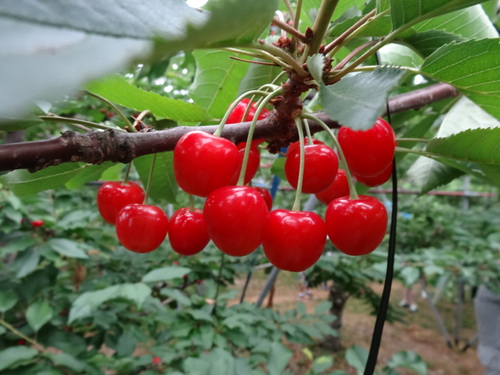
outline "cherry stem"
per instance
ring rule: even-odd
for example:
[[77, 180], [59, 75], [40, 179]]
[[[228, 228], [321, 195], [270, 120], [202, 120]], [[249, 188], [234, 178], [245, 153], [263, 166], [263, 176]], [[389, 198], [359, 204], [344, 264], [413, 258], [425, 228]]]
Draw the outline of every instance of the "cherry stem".
[[124, 179], [123, 184], [128, 184], [130, 172], [131, 170], [132, 163], [128, 163], [127, 168], [126, 170]]
[[148, 178], [146, 190], [145, 195], [144, 204], [146, 204], [146, 202], [149, 196], [150, 190], [152, 183], [155, 165], [157, 157], [157, 156], [156, 152], [153, 156], [150, 172]]
[[226, 112], [219, 125], [215, 132], [214, 131], [213, 135], [218, 136], [220, 136], [227, 121], [231, 113], [239, 103], [239, 102], [247, 96], [252, 95], [260, 95], [264, 96], [269, 94], [265, 92], [260, 90], [251, 90], [239, 96], [230, 106]]
[[305, 128], [308, 141], [308, 145], [312, 145], [314, 144], [313, 141], [312, 133], [311, 133], [309, 125], [306, 119], [301, 119], [304, 121], [302, 121], [304, 128]]
[[295, 199], [292, 207], [292, 211], [300, 211], [301, 196], [302, 192], [303, 178], [305, 166], [304, 133], [303, 134], [302, 121], [297, 117], [295, 120], [299, 137], [299, 171], [296, 192]]
[[20, 337], [31, 344], [33, 347], [41, 352], [45, 352], [45, 348], [35, 340], [32, 339], [24, 334], [18, 330], [13, 326], [7, 322], [2, 318], [1, 320], [0, 318], [0, 324], [2, 325], [16, 335]]
[[301, 115], [301, 117], [312, 120], [317, 123], [325, 130], [332, 140], [333, 143], [337, 149], [338, 154], [342, 162], [343, 162], [347, 178], [350, 192], [350, 199], [354, 200], [359, 199], [359, 194], [358, 196], [356, 189], [354, 181], [353, 183], [352, 175], [349, 169], [345, 156], [341, 147], [336, 137], [331, 129], [321, 120], [313, 115], [303, 112]]
[[195, 204], [193, 195], [189, 194], [189, 203], [188, 207], [189, 211], [195, 211]]
[[244, 185], [244, 180], [250, 152], [250, 150], [254, 132], [258, 118], [264, 108], [270, 101], [272, 99], [283, 92], [283, 90], [281, 87], [276, 89], [258, 102], [258, 105], [251, 123], [247, 137], [243, 159], [240, 174], [238, 179], [237, 186], [240, 186]]
[[113, 109], [118, 115], [125, 123], [130, 132], [136, 132], [136, 130], [128, 119], [119, 109], [115, 104], [105, 98], [101, 96], [85, 90], [84, 92], [89, 95], [94, 97], [102, 101], [113, 108]]
[[147, 115], [152, 115], [152, 112], [149, 110], [143, 110], [135, 119], [133, 125], [134, 129], [137, 130], [136, 127]]
[[299, 40], [303, 43], [306, 43], [307, 39], [306, 36], [292, 26], [288, 25], [287, 23], [280, 19], [275, 17], [273, 20], [273, 24], [289, 34], [294, 38]]

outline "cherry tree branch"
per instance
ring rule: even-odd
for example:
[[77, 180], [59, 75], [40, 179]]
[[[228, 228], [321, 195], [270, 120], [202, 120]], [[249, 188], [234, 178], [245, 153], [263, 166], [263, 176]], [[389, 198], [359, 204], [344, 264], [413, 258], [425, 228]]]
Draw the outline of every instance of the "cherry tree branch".
[[[0, 145], [0, 171], [9, 171], [19, 169], [27, 169], [35, 171], [51, 166], [69, 162], [82, 162], [94, 164], [99, 164], [105, 161], [128, 163], [139, 156], [173, 150], [178, 140], [186, 133], [193, 130], [201, 130], [211, 133], [215, 132], [217, 126], [181, 127], [152, 132], [128, 133], [111, 130], [103, 131], [95, 131], [87, 133], [65, 132], [59, 137], [47, 140]], [[389, 100], [389, 109], [392, 114], [412, 109], [418, 109], [424, 106], [443, 99], [458, 96], [458, 91], [451, 86], [443, 83], [434, 85], [408, 93], [395, 96]], [[282, 116], [287, 111], [282, 110], [274, 111], [265, 119], [258, 121], [254, 135], [255, 139], [270, 139], [277, 144], [273, 149], [277, 151], [279, 146], [295, 136], [293, 116]], [[221, 136], [237, 143], [245, 141], [250, 125], [250, 121], [245, 123], [226, 125]], [[340, 126], [325, 114], [319, 114], [319, 118], [332, 128]], [[319, 125], [311, 122], [311, 131], [315, 132], [323, 130]]]

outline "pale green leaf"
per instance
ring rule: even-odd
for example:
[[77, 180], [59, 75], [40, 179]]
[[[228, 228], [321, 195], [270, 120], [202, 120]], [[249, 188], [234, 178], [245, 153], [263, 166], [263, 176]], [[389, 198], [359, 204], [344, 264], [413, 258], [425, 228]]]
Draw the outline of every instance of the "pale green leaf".
[[329, 114], [332, 119], [342, 125], [357, 130], [366, 130], [373, 126], [377, 119], [385, 112], [387, 99], [390, 93], [398, 84], [405, 72], [399, 69], [386, 67], [388, 68], [378, 68], [371, 72], [355, 74], [345, 77], [340, 81], [330, 86], [321, 86], [319, 92], [320, 102], [325, 112]]
[[32, 246], [36, 244], [36, 240], [34, 238], [30, 237], [23, 237], [16, 239], [9, 243], [5, 246], [0, 247], [0, 255], [5, 256], [12, 253], [20, 251], [23, 251]]
[[413, 50], [406, 46], [399, 44], [391, 43], [381, 48], [379, 52], [380, 64], [383, 65], [388, 65], [405, 67], [416, 68], [420, 67], [422, 65], [423, 61], [422, 57]]
[[52, 189], [56, 189], [61, 187], [80, 172], [86, 168], [86, 165], [79, 163], [64, 163], [57, 166], [49, 167], [34, 173], [31, 173], [26, 170], [18, 170], [8, 173], [0, 178], [1, 182], [9, 186], [10, 188], [16, 195], [21, 196], [33, 195], [41, 191]]
[[[239, 85], [238, 96], [246, 92], [260, 88], [262, 85], [271, 83], [282, 71], [282, 67], [264, 65], [256, 64], [250, 64], [249, 68]], [[255, 61], [264, 61], [258, 59]], [[282, 81], [279, 81], [275, 84], [278, 84]]]
[[16, 304], [18, 300], [18, 296], [17, 295], [14, 291], [10, 290], [3, 290], [1, 291], [0, 292], [0, 313], [4, 313], [9, 310]]
[[173, 152], [163, 152], [152, 155], [148, 155], [142, 156], [133, 160], [133, 164], [139, 174], [141, 180], [144, 187], [147, 187], [149, 177], [154, 158], [156, 157], [149, 195], [152, 199], [165, 200], [171, 203], [175, 203], [178, 189], [174, 174], [173, 165]]
[[364, 348], [358, 345], [353, 345], [346, 351], [345, 358], [349, 365], [355, 368], [359, 372], [364, 370], [368, 357], [368, 351]]
[[79, 360], [72, 355], [67, 353], [62, 352], [57, 354], [47, 353], [46, 355], [55, 365], [60, 366], [66, 367], [78, 373], [80, 373], [84, 371], [86, 367], [85, 363]]
[[100, 306], [107, 301], [118, 298], [122, 298], [127, 299], [135, 303], [140, 307], [151, 294], [151, 288], [147, 285], [143, 283], [139, 283], [129, 284], [121, 284], [94, 291], [82, 293], [73, 303], [70, 310], [68, 321], [70, 323], [76, 320], [88, 317]]
[[215, 118], [222, 118], [230, 104], [236, 99], [240, 82], [248, 69], [248, 64], [237, 60], [231, 59], [231, 56], [238, 56], [233, 53], [216, 50], [203, 50], [193, 52], [196, 62], [197, 67], [194, 81], [190, 89], [190, 95], [196, 104], [208, 110], [208, 113]]
[[156, 282], [169, 280], [177, 278], [181, 278], [186, 275], [191, 271], [189, 268], [181, 267], [172, 267], [168, 266], [166, 267], [159, 268], [151, 271], [144, 275], [142, 279], [143, 282]]
[[328, 311], [332, 307], [332, 303], [328, 301], [323, 301], [315, 307], [315, 313], [316, 315], [320, 315]]
[[45, 301], [37, 301], [29, 306], [26, 312], [26, 319], [28, 323], [36, 332], [52, 319], [54, 312], [53, 308]]
[[276, 341], [271, 344], [268, 362], [268, 370], [270, 375], [281, 375], [288, 363], [292, 356], [292, 352], [281, 343]]
[[0, 351], [0, 371], [8, 369], [17, 367], [16, 365], [22, 364], [22, 363], [35, 357], [38, 353], [38, 351], [32, 348], [25, 346], [14, 346]]
[[51, 249], [64, 256], [67, 256], [71, 258], [84, 259], [89, 258], [84, 249], [84, 247], [81, 243], [67, 239], [61, 238], [52, 238], [46, 243]]
[[498, 32], [489, 20], [483, 9], [479, 4], [474, 6], [444, 15], [426, 20], [414, 26], [415, 31], [419, 33], [427, 31], [438, 30], [457, 35], [466, 39], [471, 39], [494, 38], [498, 36]]
[[205, 109], [195, 104], [185, 102], [181, 100], [173, 99], [151, 92], [141, 89], [129, 83], [123, 78], [116, 76], [112, 76], [99, 81], [90, 82], [86, 87], [88, 91], [99, 95], [117, 104], [139, 111], [149, 110], [158, 118], [166, 118], [178, 121], [192, 122], [209, 121], [210, 117]]
[[404, 0], [391, 0], [391, 13], [394, 29], [395, 29], [408, 24], [417, 22], [461, 9], [477, 4], [486, 0]]

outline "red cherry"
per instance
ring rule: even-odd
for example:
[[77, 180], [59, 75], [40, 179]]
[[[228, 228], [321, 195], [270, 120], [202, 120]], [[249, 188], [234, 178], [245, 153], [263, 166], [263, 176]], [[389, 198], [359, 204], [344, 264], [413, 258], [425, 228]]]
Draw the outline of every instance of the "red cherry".
[[348, 197], [343, 197], [337, 198], [330, 202], [326, 210], [325, 218], [328, 235], [330, 240], [337, 249], [342, 252], [349, 255], [365, 255], [375, 250], [383, 240], [386, 230], [388, 217], [387, 212], [383, 204], [374, 197], [361, 195], [358, 199], [351, 199]]
[[[243, 120], [243, 116], [246, 110], [250, 103], [250, 100], [247, 98], [245, 98], [239, 102], [229, 116], [225, 124], [232, 124], [247, 121], [247, 122], [252, 121], [255, 115], [257, 107], [255, 102], [251, 103], [247, 116]], [[263, 109], [258, 117], [258, 120], [262, 120], [268, 116], [270, 112], [268, 109], [264, 108]], [[257, 139], [252, 141], [253, 145], [257, 146], [265, 140], [263, 139]]]
[[160, 365], [162, 363], [162, 359], [160, 357], [156, 356], [152, 358], [152, 361], [153, 365]]
[[101, 217], [108, 223], [114, 225], [118, 214], [123, 207], [129, 204], [136, 203], [144, 203], [145, 195], [143, 189], [135, 183], [131, 182], [125, 183], [117, 181], [109, 181], [102, 184], [98, 190], [97, 197], [97, 204]]
[[189, 194], [206, 197], [213, 191], [222, 186], [234, 185], [238, 177], [238, 169], [241, 168], [239, 152], [236, 146], [228, 140], [202, 131], [192, 131], [182, 136], [179, 140], [174, 149], [174, 169], [175, 177], [180, 187]]
[[262, 241], [262, 236], [268, 214], [268, 208], [263, 198], [254, 188], [246, 186], [235, 186], [233, 187], [222, 187], [211, 193], [206, 200], [203, 211], [207, 224], [208, 232], [213, 242], [220, 250], [229, 255], [234, 256], [243, 256], [251, 253], [259, 246]]
[[273, 202], [272, 197], [268, 189], [267, 189], [263, 187], [254, 186], [253, 188], [263, 197], [269, 210], [271, 210]]
[[44, 221], [42, 220], [33, 220], [32, 222], [31, 220], [31, 225], [33, 228], [42, 227], [44, 225]]
[[385, 171], [393, 159], [396, 145], [394, 132], [391, 126], [380, 117], [376, 122], [373, 127], [365, 131], [356, 131], [345, 127], [341, 127], [338, 133], [338, 140], [345, 156], [348, 165], [352, 173], [359, 176], [375, 176], [380, 174]]
[[[245, 173], [244, 184], [245, 185], [251, 181], [257, 172], [259, 168], [260, 164], [260, 154], [259, 150], [256, 145], [252, 142], [249, 155], [247, 166]], [[237, 145], [239, 151], [240, 157], [240, 166], [238, 170], [238, 176], [240, 174], [245, 151], [246, 143], [242, 142]]]
[[167, 217], [163, 211], [158, 206], [139, 204], [129, 204], [122, 209], [119, 213], [116, 220], [116, 230], [117, 236], [121, 244], [129, 250], [140, 253], [145, 253], [153, 251], [161, 245], [167, 234], [169, 226]]
[[17, 345], [27, 345], [27, 341], [23, 339], [18, 339], [17, 341]]
[[[334, 151], [329, 147], [321, 142], [317, 141], [311, 145], [306, 144], [304, 149], [305, 159], [304, 174], [303, 181], [302, 192], [307, 193], [316, 193], [324, 190], [333, 183], [338, 169], [338, 160]], [[300, 147], [296, 144], [291, 145], [287, 155], [284, 167], [285, 174], [289, 183], [295, 188], [297, 187], [300, 163]]]
[[393, 165], [392, 161], [387, 168], [381, 174], [374, 176], [369, 177], [363, 176], [354, 175], [355, 178], [361, 183], [367, 186], [372, 187], [379, 186], [383, 184], [389, 180], [391, 178], [393, 166]]
[[179, 208], [171, 217], [169, 221], [169, 238], [172, 249], [178, 253], [187, 256], [196, 254], [202, 251], [208, 243], [210, 239], [208, 234], [205, 220], [202, 211], [199, 209]]
[[293, 272], [301, 272], [312, 266], [320, 257], [323, 251], [326, 241], [326, 226], [320, 216], [312, 212], [302, 211], [293, 211], [282, 209], [277, 209], [270, 213], [264, 233], [263, 242], [262, 242], [265, 254], [271, 263], [278, 268]]
[[321, 202], [326, 205], [336, 198], [345, 196], [349, 196], [350, 193], [348, 181], [345, 170], [341, 169], [338, 169], [334, 182], [326, 189], [320, 192], [315, 194], [316, 198]]

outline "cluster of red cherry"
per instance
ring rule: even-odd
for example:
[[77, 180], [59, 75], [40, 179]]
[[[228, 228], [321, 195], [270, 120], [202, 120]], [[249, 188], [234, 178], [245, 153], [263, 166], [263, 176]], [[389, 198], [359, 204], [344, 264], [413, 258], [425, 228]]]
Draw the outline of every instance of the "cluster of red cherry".
[[[245, 143], [236, 145], [226, 139], [201, 131], [190, 131], [180, 138], [174, 150], [174, 175], [181, 189], [192, 195], [206, 198], [203, 209], [181, 208], [169, 219], [159, 207], [143, 204], [145, 192], [135, 183], [105, 182], [99, 190], [97, 200], [100, 213], [108, 223], [115, 224], [118, 238], [124, 247], [135, 252], [148, 252], [157, 248], [168, 234], [172, 248], [180, 254], [192, 255], [201, 251], [210, 239], [224, 253], [234, 256], [250, 255], [261, 243], [268, 260], [279, 269], [297, 272], [307, 269], [317, 261], [323, 252], [327, 237], [339, 251], [352, 255], [363, 255], [372, 252], [381, 242], [385, 234], [387, 223], [387, 212], [382, 203], [372, 196], [359, 196], [350, 190], [346, 172], [339, 167], [336, 151], [320, 141], [310, 139], [305, 141], [302, 186], [303, 193], [316, 194], [319, 200], [328, 205], [324, 219], [314, 212], [282, 209], [271, 210], [272, 200], [268, 190], [248, 185], [260, 166], [260, 154], [257, 146], [262, 140], [252, 140], [243, 185], [236, 186], [242, 167]], [[359, 181], [370, 186], [381, 184], [389, 179], [395, 148], [395, 135], [389, 124], [380, 118], [369, 131], [356, 131], [342, 127], [338, 134], [338, 140], [350, 170]], [[284, 169], [289, 183], [296, 189], [299, 183], [301, 146], [295, 141], [288, 149]], [[228, 119], [227, 124], [240, 122], [247, 112], [245, 121], [251, 121], [255, 114], [255, 104], [245, 100], [237, 105]], [[267, 111], [260, 114], [259, 119], [267, 116]]]

